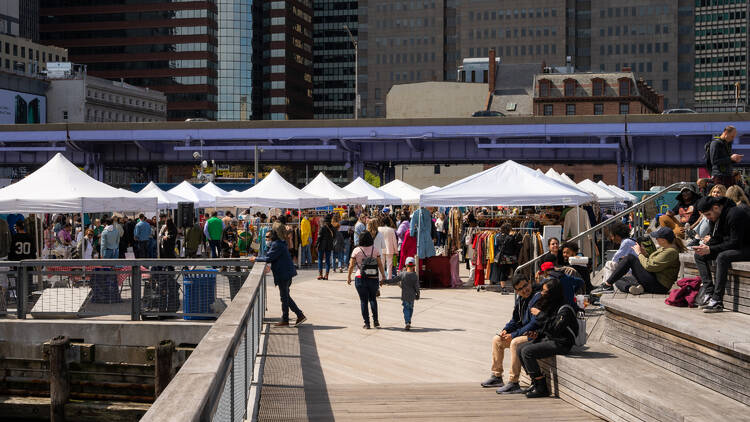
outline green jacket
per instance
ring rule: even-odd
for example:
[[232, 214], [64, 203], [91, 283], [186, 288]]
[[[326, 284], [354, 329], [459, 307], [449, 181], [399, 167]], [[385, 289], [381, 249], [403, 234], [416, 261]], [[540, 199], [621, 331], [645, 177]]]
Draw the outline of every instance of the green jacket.
[[206, 221], [207, 231], [209, 236], [209, 240], [221, 240], [223, 231], [223, 225], [222, 220], [217, 217], [213, 217]]
[[673, 248], [666, 248], [659, 247], [647, 257], [643, 254], [639, 254], [638, 258], [643, 267], [649, 272], [654, 273], [659, 283], [668, 289], [676, 282], [680, 267], [679, 252]]

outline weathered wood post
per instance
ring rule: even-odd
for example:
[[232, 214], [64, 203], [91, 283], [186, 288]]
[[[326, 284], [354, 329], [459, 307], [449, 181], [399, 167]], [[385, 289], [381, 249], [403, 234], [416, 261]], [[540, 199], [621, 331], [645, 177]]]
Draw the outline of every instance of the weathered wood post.
[[175, 349], [174, 341], [170, 340], [163, 340], [156, 346], [155, 378], [155, 398], [157, 398], [170, 382], [174, 374], [173, 371], [173, 357]]
[[65, 405], [68, 400], [70, 392], [70, 374], [68, 368], [67, 354], [70, 347], [70, 340], [65, 336], [57, 336], [50, 341], [49, 346], [50, 388], [50, 420], [53, 422], [61, 422], [65, 421]]

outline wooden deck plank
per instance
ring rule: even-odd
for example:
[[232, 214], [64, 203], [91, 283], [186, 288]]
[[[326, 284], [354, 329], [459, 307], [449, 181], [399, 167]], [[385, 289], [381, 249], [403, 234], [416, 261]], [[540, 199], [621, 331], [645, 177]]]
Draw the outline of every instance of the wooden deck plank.
[[[297, 421], [320, 420], [354, 421], [369, 420], [452, 421], [469, 419], [479, 421], [591, 421], [599, 419], [557, 398], [530, 400], [521, 395], [499, 396], [491, 389], [483, 389], [478, 384], [490, 374], [491, 338], [510, 318], [514, 296], [470, 289], [425, 290], [415, 306], [412, 332], [404, 332], [399, 287], [383, 286], [379, 300], [381, 329], [363, 330], [358, 297], [353, 286], [346, 286], [344, 274], [332, 273], [328, 281], [316, 281], [314, 272], [301, 270], [292, 285], [291, 295], [309, 319], [299, 328], [272, 328], [269, 337], [259, 417], [261, 421]], [[268, 315], [273, 321], [280, 316], [278, 291], [269, 284]], [[506, 352], [506, 369], [511, 360]]]

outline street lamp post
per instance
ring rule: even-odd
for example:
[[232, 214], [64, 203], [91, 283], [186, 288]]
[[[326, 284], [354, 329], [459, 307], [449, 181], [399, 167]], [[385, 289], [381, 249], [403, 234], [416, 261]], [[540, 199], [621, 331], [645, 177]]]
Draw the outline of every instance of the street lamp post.
[[358, 43], [353, 36], [348, 26], [349, 25], [344, 25], [350, 39], [354, 47], [355, 65], [355, 87], [354, 116], [355, 120], [358, 119], [358, 112], [360, 103], [358, 89]]

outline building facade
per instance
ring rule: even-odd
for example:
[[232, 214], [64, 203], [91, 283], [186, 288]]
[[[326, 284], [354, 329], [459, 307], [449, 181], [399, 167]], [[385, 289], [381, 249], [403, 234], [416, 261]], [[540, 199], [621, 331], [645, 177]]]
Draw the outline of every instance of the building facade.
[[0, 35], [0, 71], [10, 73], [22, 74], [31, 77], [39, 77], [41, 73], [46, 70], [46, 62], [54, 62], [67, 61], [68, 51], [64, 48], [36, 43], [28, 39], [6, 35]]
[[648, 114], [661, 113], [663, 109], [663, 96], [657, 93], [641, 79], [636, 79], [634, 73], [628, 69], [622, 72], [602, 73], [547, 74], [535, 75], [534, 84], [533, 114], [539, 116], [630, 114]]
[[[748, 15], [750, 15], [750, 5], [746, 2], [697, 0], [695, 10], [695, 110], [703, 112], [744, 110], [747, 103], [748, 71]], [[740, 98], [737, 102], [740, 107], [735, 106], [736, 94]]]
[[313, 108], [313, 25], [312, 21], [313, 9], [311, 0], [275, 0], [263, 2], [263, 77], [262, 120], [312, 119], [314, 115]]
[[123, 79], [128, 84], [147, 87], [166, 93], [168, 100], [167, 116], [171, 120], [183, 120], [190, 118], [216, 119], [218, 107], [217, 90], [218, 59], [217, 14], [216, 0], [182, 2], [139, 0], [101, 0], [94, 2], [83, 2], [72, 0], [40, 0], [40, 38], [42, 43], [66, 47], [70, 53], [70, 61], [87, 65], [89, 75], [115, 80]]
[[88, 75], [83, 71], [77, 71], [68, 77], [57, 79], [50, 79], [50, 85], [47, 94], [47, 122], [52, 123], [125, 122], [150, 122], [165, 121], [167, 116], [167, 97], [163, 93], [146, 88], [139, 88], [120, 81], [113, 81]]
[[[314, 1], [313, 34], [313, 58], [314, 66], [313, 81], [314, 119], [332, 119], [355, 118], [355, 55], [354, 44], [350, 38], [347, 27], [356, 43], [359, 37], [358, 12], [358, 0], [320, 0]], [[367, 57], [358, 57], [359, 61]]]

